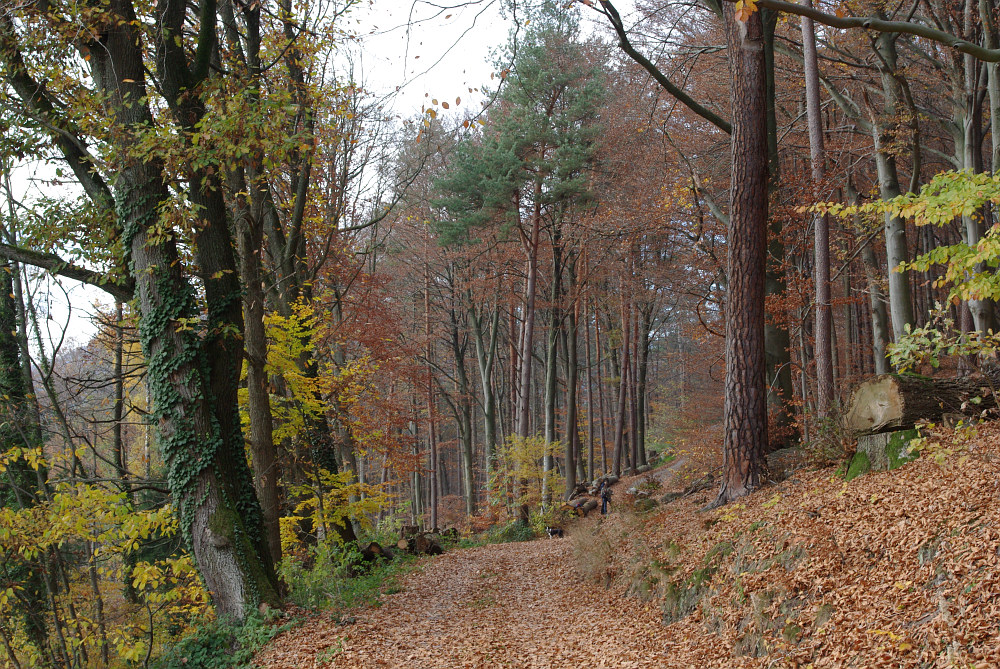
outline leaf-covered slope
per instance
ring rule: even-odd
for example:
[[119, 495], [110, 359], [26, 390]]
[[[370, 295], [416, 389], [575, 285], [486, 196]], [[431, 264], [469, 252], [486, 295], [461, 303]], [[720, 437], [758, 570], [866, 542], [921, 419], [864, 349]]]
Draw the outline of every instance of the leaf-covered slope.
[[931, 438], [920, 460], [890, 473], [873, 473], [846, 483], [831, 469], [798, 472], [793, 478], [712, 513], [696, 512], [712, 493], [676, 502], [651, 515], [628, 522], [626, 515], [601, 527], [598, 536], [618, 549], [611, 552], [618, 593], [631, 592], [657, 602], [670, 622], [665, 649], [673, 666], [767, 667], [771, 666], [860, 667], [999, 666], [1000, 656], [1000, 427], [990, 424], [962, 444]]

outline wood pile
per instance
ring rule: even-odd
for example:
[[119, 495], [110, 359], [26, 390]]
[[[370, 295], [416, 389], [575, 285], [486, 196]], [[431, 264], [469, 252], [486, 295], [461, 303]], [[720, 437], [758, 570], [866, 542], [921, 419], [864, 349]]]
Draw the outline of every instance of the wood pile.
[[590, 497], [579, 497], [563, 503], [561, 507], [562, 510], [579, 516], [586, 517], [589, 512], [597, 508], [598, 504], [598, 500]]
[[619, 481], [619, 477], [614, 475], [605, 475], [594, 480], [590, 485], [588, 492], [591, 496], [598, 496], [602, 483], [609, 486], [613, 485]]
[[400, 540], [396, 544], [397, 550], [412, 554], [440, 555], [443, 551], [442, 540], [456, 540], [460, 537], [457, 528], [449, 528], [442, 530], [435, 528], [429, 531], [420, 531], [416, 526], [404, 526]]
[[367, 563], [382, 560], [392, 560], [395, 556], [394, 552], [388, 547], [381, 546], [378, 542], [372, 541], [365, 545], [361, 546], [362, 561]]

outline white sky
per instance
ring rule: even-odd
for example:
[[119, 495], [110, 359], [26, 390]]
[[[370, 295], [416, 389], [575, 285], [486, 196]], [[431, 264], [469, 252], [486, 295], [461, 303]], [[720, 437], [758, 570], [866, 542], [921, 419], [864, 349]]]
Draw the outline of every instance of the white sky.
[[376, 0], [372, 6], [362, 6], [353, 11], [349, 29], [357, 32], [362, 78], [367, 88], [378, 96], [387, 96], [387, 104], [402, 117], [412, 116], [433, 99], [450, 102], [454, 111], [454, 100], [460, 97], [464, 104], [477, 104], [482, 98], [467, 91], [490, 83], [492, 68], [492, 51], [506, 43], [510, 23], [500, 15], [501, 0], [480, 0], [476, 2], [449, 2], [433, 5], [423, 0], [396, 2], [389, 0]]

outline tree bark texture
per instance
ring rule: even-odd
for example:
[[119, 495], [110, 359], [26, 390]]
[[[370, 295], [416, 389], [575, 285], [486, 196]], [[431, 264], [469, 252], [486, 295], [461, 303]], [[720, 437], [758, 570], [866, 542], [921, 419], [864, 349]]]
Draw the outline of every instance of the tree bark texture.
[[[815, 356], [817, 379], [817, 417], [826, 418], [834, 398], [833, 353], [831, 346], [832, 312], [830, 301], [830, 260], [829, 217], [826, 213], [816, 215], [814, 219], [814, 242], [815, 262], [814, 273], [816, 304]], [[820, 103], [817, 55], [813, 22], [808, 16], [800, 19], [803, 44], [803, 56], [809, 135], [811, 167], [815, 199], [821, 199], [820, 188], [825, 176], [824, 142]], [[812, 5], [811, 0], [802, 0], [807, 7]]]
[[758, 486], [762, 460], [767, 442], [767, 428], [764, 329], [764, 286], [766, 262], [768, 199], [768, 159], [766, 117], [766, 81], [763, 27], [760, 12], [753, 12], [745, 23], [736, 19], [733, 5], [724, 2], [730, 69], [730, 85], [733, 115], [732, 158], [730, 201], [730, 220], [727, 232], [728, 280], [726, 311], [726, 367], [724, 417], [724, 461], [721, 487], [715, 505], [723, 504], [748, 493]]
[[[875, 49], [878, 56], [885, 100], [883, 114], [874, 115], [872, 126], [876, 165], [880, 194], [883, 200], [889, 200], [901, 194], [896, 163], [889, 146], [894, 126], [892, 120], [897, 112], [898, 102], [901, 95], [898, 82], [895, 78], [897, 58], [895, 41], [899, 35], [883, 33], [876, 38]], [[885, 217], [885, 230], [887, 261], [889, 269], [889, 289], [890, 311], [894, 336], [896, 340], [904, 334], [906, 325], [914, 325], [914, 320], [909, 273], [897, 271], [899, 265], [909, 260], [904, 219], [887, 213]]]
[[533, 201], [529, 235], [525, 245], [528, 268], [525, 287], [525, 308], [519, 357], [520, 361], [516, 418], [516, 435], [526, 439], [530, 434], [530, 404], [532, 367], [533, 359], [532, 352], [535, 312], [535, 301], [537, 277], [538, 252], [540, 240], [541, 210], [541, 180], [535, 184], [535, 196]]

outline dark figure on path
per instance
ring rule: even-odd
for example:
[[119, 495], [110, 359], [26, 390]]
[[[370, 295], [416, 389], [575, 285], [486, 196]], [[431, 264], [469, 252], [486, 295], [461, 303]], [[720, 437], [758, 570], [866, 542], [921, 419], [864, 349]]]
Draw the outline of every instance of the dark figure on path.
[[611, 490], [609, 485], [606, 482], [601, 485], [600, 495], [602, 502], [601, 511], [602, 515], [605, 515], [611, 498]]

